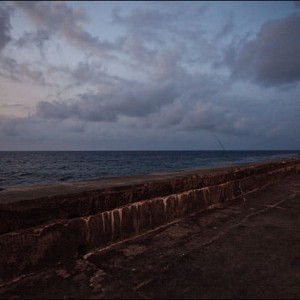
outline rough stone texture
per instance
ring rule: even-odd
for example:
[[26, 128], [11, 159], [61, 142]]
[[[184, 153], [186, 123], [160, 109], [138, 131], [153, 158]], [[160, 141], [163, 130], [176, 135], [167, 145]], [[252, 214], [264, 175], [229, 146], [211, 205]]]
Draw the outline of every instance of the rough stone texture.
[[277, 161], [239, 166], [222, 167], [204, 170], [185, 171], [152, 175], [134, 176], [99, 180], [57, 184], [53, 185], [23, 187], [17, 188], [8, 188], [0, 192], [0, 234], [19, 229], [23, 229], [58, 219], [70, 219], [83, 216], [87, 216], [101, 212], [108, 211], [128, 204], [158, 197], [166, 196], [172, 194], [179, 194], [190, 190], [217, 185], [231, 181], [239, 181], [246, 178], [256, 178], [255, 187], [264, 186], [264, 181], [270, 181], [266, 176], [267, 173], [271, 175], [273, 171], [280, 177], [281, 172], [285, 173], [299, 169], [299, 159], [292, 159], [294, 160]]
[[94, 181], [92, 191], [86, 182], [87, 191], [82, 190], [77, 193], [66, 193], [66, 189], [60, 194], [49, 196], [45, 193], [41, 195], [41, 191], [50, 191], [56, 187], [40, 189], [36, 192], [32, 190], [19, 199], [23, 189], [2, 191], [0, 195], [5, 198], [0, 206], [1, 229], [3, 233], [0, 237], [0, 284], [6, 282], [24, 274], [35, 272], [59, 262], [66, 262], [84, 254], [96, 247], [104, 247], [111, 243], [138, 235], [201, 210], [218, 207], [238, 198], [245, 199], [247, 194], [274, 182], [286, 175], [299, 172], [300, 160], [292, 160], [263, 163], [240, 167], [221, 168], [213, 170], [186, 172], [162, 175], [148, 182], [146, 176], [143, 183], [129, 185], [130, 179], [121, 186], [100, 187], [103, 182], [99, 181], [100, 189], [95, 189]]
[[123, 242], [113, 244], [105, 248], [95, 249], [83, 257], [49, 267], [0, 287], [0, 299], [168, 299], [300, 299], [300, 267], [299, 260], [300, 238], [300, 175], [288, 176], [274, 184], [270, 185], [245, 196], [245, 200], [237, 199], [218, 208], [204, 210], [147, 233]]

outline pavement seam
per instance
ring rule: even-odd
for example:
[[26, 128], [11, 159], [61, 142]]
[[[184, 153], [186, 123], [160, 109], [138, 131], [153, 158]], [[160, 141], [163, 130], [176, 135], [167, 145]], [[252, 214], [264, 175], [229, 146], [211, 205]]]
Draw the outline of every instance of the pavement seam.
[[[267, 206], [267, 207], [256, 212], [250, 214], [237, 223], [228, 227], [217, 234], [213, 237], [202, 243], [198, 245], [193, 247], [181, 254], [176, 254], [175, 256], [177, 259], [183, 257], [188, 254], [198, 249], [209, 245], [216, 241], [225, 236], [232, 230], [243, 224], [244, 222], [253, 217], [260, 214], [270, 210], [273, 208], [277, 208], [280, 204], [288, 200], [293, 199], [296, 195], [296, 193], [292, 193], [287, 199], [281, 200], [273, 205]], [[168, 257], [160, 263], [151, 269], [151, 272], [147, 269], [147, 274], [150, 273], [155, 275], [147, 278], [142, 282], [129, 288], [134, 291], [139, 292], [138, 290], [146, 286], [152, 282], [157, 279], [157, 276], [162, 267], [165, 271], [174, 260], [174, 256], [170, 257], [172, 258]], [[130, 284], [123, 284], [128, 288]], [[201, 212], [198, 212], [192, 215], [198, 215]], [[181, 220], [176, 220], [176, 222], [171, 223], [177, 223]], [[101, 249], [97, 252], [102, 252]], [[142, 276], [146, 273], [139, 275]], [[150, 232], [148, 232], [143, 235], [145, 235]], [[171, 225], [170, 223], [167, 225]], [[138, 236], [137, 238], [142, 236]], [[191, 215], [187, 216], [190, 217]]]
[[[154, 272], [158, 269], [164, 265], [166, 265], [166, 269], [170, 261], [175, 258], [179, 258], [195, 250], [208, 245], [221, 238], [235, 228], [242, 224], [249, 219], [272, 209], [273, 208], [283, 208], [278, 205], [295, 198], [299, 193], [298, 191], [292, 193], [284, 199], [279, 201], [273, 205], [265, 205], [266, 208], [260, 210], [256, 212], [250, 214], [243, 218], [239, 223], [229, 226], [220, 232], [210, 239], [205, 242], [201, 243], [182, 254], [178, 254], [174, 255], [172, 259], [169, 257], [160, 264], [152, 269]], [[200, 214], [207, 210], [207, 208], [200, 211], [198, 211], [183, 218], [177, 219], [173, 221], [139, 235], [126, 240], [119, 241], [104, 248], [92, 251], [91, 255], [96, 252], [100, 252], [110, 249], [132, 240], [140, 239], [141, 237], [157, 233], [169, 226], [181, 222], [183, 219]], [[151, 278], [133, 287], [123, 282], [119, 279], [111, 274], [109, 275], [116, 279], [125, 287], [133, 291], [140, 296], [146, 299], [148, 297], [144, 295], [138, 290], [147, 285], [158, 277]], [[29, 273], [21, 276], [7, 283], [0, 285], [0, 288], [4, 287], [17, 282], [27, 277], [33, 276], [37, 274], [37, 273]], [[37, 272], [40, 273], [46, 272], [48, 269]], [[250, 194], [256, 191], [252, 191], [248, 193]], [[88, 260], [88, 257], [84, 257], [84, 259]], [[232, 202], [227, 204], [231, 206]], [[297, 188], [300, 185], [296, 185]], [[89, 263], [92, 263], [89, 259]], [[55, 267], [54, 265], [51, 269]]]
[[[249, 219], [267, 211], [271, 210], [273, 208], [277, 208], [277, 206], [286, 201], [292, 199], [298, 194], [294, 193], [287, 198], [288, 199], [281, 200], [273, 205], [254, 213], [249, 214], [249, 215], [244, 218], [238, 223], [230, 226], [219, 233], [207, 241], [202, 243], [196, 247], [193, 247], [189, 250], [177, 257], [178, 258], [182, 257], [198, 249], [209, 245], [216, 241], [225, 236], [232, 230], [243, 224], [243, 223]], [[152, 282], [158, 277], [153, 277], [149, 279], [144, 281], [144, 285], [143, 283], [141, 283], [135, 287], [132, 288], [134, 289], [138, 289], [142, 288]], [[172, 259], [169, 258], [165, 260], [160, 264], [154, 267], [151, 271], [151, 272], [155, 270], [155, 269], [159, 269], [164, 265], [169, 265], [168, 262], [169, 262], [173, 263], [170, 261], [174, 260], [174, 256]]]

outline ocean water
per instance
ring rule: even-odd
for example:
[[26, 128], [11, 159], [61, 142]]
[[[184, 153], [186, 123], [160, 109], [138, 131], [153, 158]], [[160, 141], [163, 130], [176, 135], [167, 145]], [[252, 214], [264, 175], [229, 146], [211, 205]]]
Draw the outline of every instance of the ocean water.
[[44, 184], [67, 181], [88, 180], [109, 177], [134, 175], [173, 171], [188, 169], [197, 169], [224, 165], [248, 163], [265, 160], [291, 157], [297, 155], [298, 151], [77, 151], [10, 152], [2, 151], [0, 154], [0, 187], [2, 188], [20, 185], [40, 184]]

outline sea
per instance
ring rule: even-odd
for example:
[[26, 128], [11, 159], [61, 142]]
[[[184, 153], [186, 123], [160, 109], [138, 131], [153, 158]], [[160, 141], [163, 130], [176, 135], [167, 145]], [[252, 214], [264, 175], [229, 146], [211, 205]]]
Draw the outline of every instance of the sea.
[[22, 151], [0, 151], [0, 187], [3, 188], [17, 186], [36, 184], [47, 184], [63, 182], [100, 179], [102, 178], [146, 174], [184, 170], [200, 169], [212, 167], [257, 162], [267, 160], [282, 159], [292, 157], [298, 155], [298, 151], [39, 151], [34, 151], [30, 152]]

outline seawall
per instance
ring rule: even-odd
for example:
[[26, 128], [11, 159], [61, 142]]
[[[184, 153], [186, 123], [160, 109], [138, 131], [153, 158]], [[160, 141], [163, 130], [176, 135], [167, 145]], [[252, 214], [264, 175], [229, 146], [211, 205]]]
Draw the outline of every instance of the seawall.
[[140, 176], [105, 179], [101, 180], [43, 186], [36, 186], [6, 189], [0, 192], [0, 285], [25, 274], [33, 273], [46, 267], [73, 259], [96, 247], [104, 247], [109, 244], [135, 236], [198, 211], [222, 205], [230, 201], [247, 198], [247, 194], [253, 192], [290, 174], [300, 172], [300, 158], [293, 159], [273, 161], [268, 162], [203, 170], [198, 170]]

